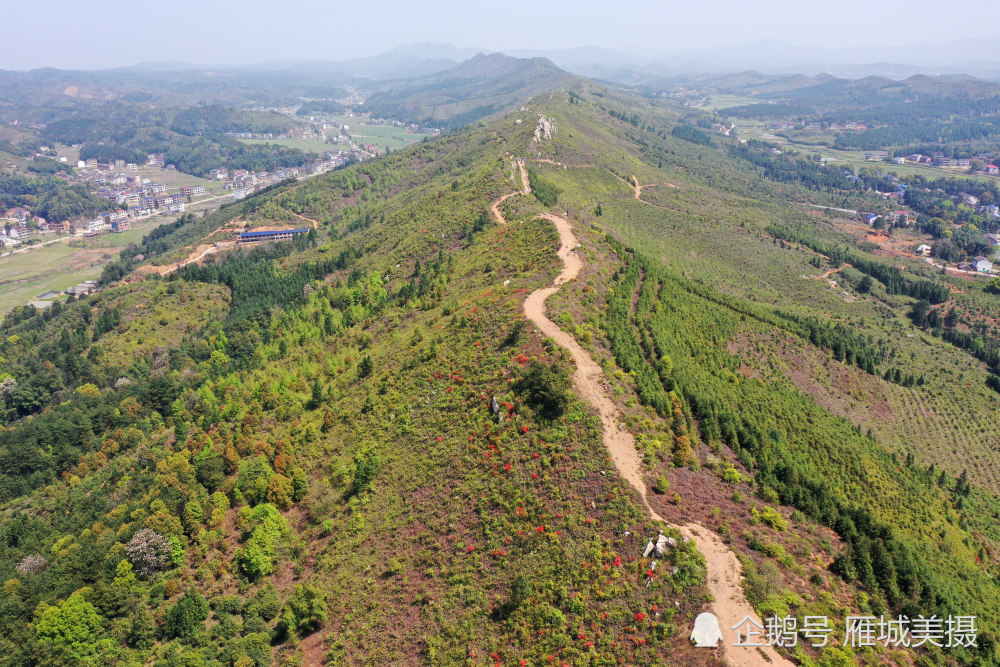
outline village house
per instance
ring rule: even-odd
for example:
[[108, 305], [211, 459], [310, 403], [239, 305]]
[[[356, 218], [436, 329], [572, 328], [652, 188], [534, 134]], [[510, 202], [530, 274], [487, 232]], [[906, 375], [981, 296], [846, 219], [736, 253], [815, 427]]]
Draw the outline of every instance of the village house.
[[934, 166], [941, 167], [951, 167], [968, 168], [971, 164], [971, 160], [967, 158], [949, 158], [942, 156], [935, 156], [932, 162]]
[[910, 212], [901, 210], [899, 211], [893, 211], [891, 215], [893, 224], [897, 226], [904, 226], [908, 225], [910, 217]]
[[887, 153], [882, 151], [871, 151], [864, 153], [864, 157], [865, 161], [885, 161], [887, 157]]
[[975, 271], [985, 273], [992, 271], [992, 262], [984, 256], [976, 256], [973, 261], [972, 265]]
[[1000, 168], [996, 165], [992, 164], [988, 164], [983, 168], [984, 172], [988, 174], [995, 175], [1000, 174]]
[[917, 246], [915, 253], [922, 256], [929, 255], [931, 251], [931, 246], [927, 244], [921, 244]]
[[65, 294], [70, 294], [76, 296], [93, 293], [98, 291], [97, 280], [88, 280], [65, 290]]

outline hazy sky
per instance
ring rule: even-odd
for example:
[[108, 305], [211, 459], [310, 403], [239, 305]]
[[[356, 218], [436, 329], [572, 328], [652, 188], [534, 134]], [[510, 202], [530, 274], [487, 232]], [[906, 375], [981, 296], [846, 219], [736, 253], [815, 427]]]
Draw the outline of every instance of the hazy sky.
[[[893, 45], [996, 37], [1000, 32], [1000, 3], [995, 0], [678, 0], [611, 2], [604, 0], [509, 0], [486, 2], [467, 0], [394, 1], [390, 0], [246, 0], [165, 0], [157, 3], [128, 0], [17, 0], [6, 3], [1, 15], [7, 28], [0, 54], [0, 69], [26, 69], [45, 66], [86, 69], [175, 60], [200, 64], [249, 63], [289, 59], [339, 60], [375, 54], [399, 44], [430, 41], [495, 50], [569, 48], [579, 46], [599, 46], [641, 55], [650, 55], [776, 39], [793, 44], [856, 48], [875, 42]], [[968, 60], [994, 55], [971, 51]]]

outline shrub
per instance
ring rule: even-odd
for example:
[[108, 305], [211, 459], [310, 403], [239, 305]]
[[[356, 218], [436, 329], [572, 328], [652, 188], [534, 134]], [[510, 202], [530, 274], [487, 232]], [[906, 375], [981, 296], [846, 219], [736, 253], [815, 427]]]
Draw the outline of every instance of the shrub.
[[499, 607], [497, 612], [501, 619], [507, 618], [530, 597], [534, 590], [533, 584], [530, 578], [523, 574], [517, 576], [511, 587], [511, 593], [507, 602]]
[[759, 514], [759, 519], [779, 531], [785, 531], [788, 527], [788, 522], [779, 512], [770, 506], [766, 506]]
[[293, 595], [284, 605], [277, 627], [279, 636], [284, 637], [291, 635], [307, 635], [319, 629], [326, 620], [327, 616], [327, 605], [326, 596], [317, 587], [307, 584], [299, 584], [295, 586]]
[[356, 457], [352, 491], [355, 494], [361, 493], [367, 489], [378, 475], [382, 464], [377, 452], [374, 450], [367, 450]]
[[291, 506], [293, 493], [292, 481], [283, 475], [279, 474], [275, 474], [270, 480], [266, 496], [267, 501], [282, 510], [286, 510]]
[[168, 637], [191, 637], [197, 629], [208, 617], [209, 605], [202, 595], [198, 591], [188, 590], [176, 604], [166, 610], [164, 631]]
[[263, 454], [240, 462], [237, 484], [239, 490], [250, 503], [255, 505], [265, 500], [271, 478], [275, 473]]
[[666, 494], [670, 487], [670, 483], [665, 475], [660, 475], [657, 479], [655, 487], [655, 491], [660, 494]]
[[723, 476], [723, 480], [727, 483], [731, 484], [735, 484], [739, 483], [743, 480], [742, 476], [736, 468], [730, 466], [725, 469]]
[[570, 384], [570, 380], [566, 370], [556, 364], [547, 365], [537, 362], [533, 362], [524, 376], [517, 381], [513, 386], [515, 390], [522, 395], [525, 402], [534, 409], [544, 418], [553, 419], [562, 415], [569, 403], [568, 391]]
[[253, 527], [245, 546], [237, 553], [237, 561], [242, 572], [251, 580], [256, 580], [273, 572], [276, 555], [276, 543], [289, 531], [287, 522], [273, 505], [264, 503], [255, 507], [249, 518], [249, 522]]

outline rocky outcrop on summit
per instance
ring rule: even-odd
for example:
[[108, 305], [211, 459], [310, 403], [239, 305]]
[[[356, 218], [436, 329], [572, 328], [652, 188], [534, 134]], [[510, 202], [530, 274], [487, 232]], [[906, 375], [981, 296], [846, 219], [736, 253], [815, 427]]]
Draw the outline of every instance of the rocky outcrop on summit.
[[551, 121], [544, 116], [541, 116], [533, 134], [534, 140], [536, 143], [544, 139], [550, 139], [555, 128]]

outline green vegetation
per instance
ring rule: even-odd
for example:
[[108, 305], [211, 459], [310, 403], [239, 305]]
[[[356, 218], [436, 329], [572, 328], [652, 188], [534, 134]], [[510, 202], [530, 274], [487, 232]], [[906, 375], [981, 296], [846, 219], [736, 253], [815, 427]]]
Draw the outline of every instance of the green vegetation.
[[[845, 239], [826, 219], [790, 205], [808, 192], [829, 201], [867, 201], [864, 190], [825, 183], [807, 161], [773, 162], [770, 151], [705, 133], [712, 125], [694, 112], [588, 85], [536, 98], [524, 118], [543, 112], [560, 132], [533, 142], [533, 124], [499, 119], [301, 183], [286, 183], [203, 217], [188, 217], [154, 231], [108, 266], [103, 279], [109, 287], [147, 261], [170, 261], [229, 225], [315, 219], [317, 229], [292, 241], [221, 253], [208, 262], [39, 311], [17, 308], [0, 326], [0, 579], [5, 580], [0, 647], [10, 665], [77, 663], [262, 665], [298, 661], [459, 664], [467, 661], [661, 664], [684, 658], [690, 624], [707, 603], [705, 562], [677, 530], [652, 524], [634, 491], [619, 476], [601, 438], [601, 422], [571, 391], [566, 353], [523, 324], [523, 299], [559, 272], [554, 230], [538, 213], [557, 204], [574, 222], [584, 269], [546, 304], [562, 327], [593, 353], [639, 447], [654, 509], [672, 521], [697, 520], [717, 531], [745, 561], [745, 593], [760, 613], [978, 614], [979, 647], [948, 653], [960, 664], [997, 664], [997, 498], [985, 447], [970, 436], [989, 426], [999, 398], [985, 387], [986, 369], [971, 357], [994, 349], [974, 322], [996, 304], [990, 291], [957, 283], [915, 260], [885, 260]], [[513, 189], [509, 163], [531, 144], [546, 161], [530, 163], [533, 197], [512, 197], [504, 203], [507, 226], [492, 223], [488, 205]], [[956, 309], [954, 331], [980, 333], [966, 346], [935, 338], [931, 312]], [[658, 528], [677, 540], [653, 572], [641, 549]], [[918, 451], [908, 434], [926, 428], [956, 451]], [[890, 653], [867, 649], [862, 657], [838, 650], [838, 659], [888, 662]], [[836, 289], [816, 273], [827, 264], [838, 270]], [[912, 659], [931, 663], [942, 656], [921, 650]]]
[[569, 400], [567, 393], [570, 386], [570, 379], [564, 367], [554, 364], [548, 366], [534, 361], [527, 371], [517, 382], [513, 388], [523, 396], [526, 403], [538, 412], [540, 416], [551, 419], [560, 417], [568, 406]]
[[[550, 225], [528, 215], [505, 229], [489, 223], [484, 203], [505, 187], [499, 144], [455, 134], [370, 163], [254, 197], [203, 218], [186, 219], [146, 238], [141, 247], [166, 256], [240, 216], [251, 222], [293, 212], [321, 221], [315, 237], [234, 253], [215, 262], [72, 302], [47, 315], [19, 309], [4, 322], [3, 366], [17, 385], [5, 400], [3, 458], [6, 539], [0, 541], [15, 596], [9, 599], [2, 643], [13, 664], [30, 664], [39, 649], [30, 624], [39, 603], [80, 592], [103, 618], [91, 643], [98, 659], [168, 663], [182, 653], [231, 665], [246, 657], [262, 665], [291, 656], [315, 636], [333, 661], [354, 662], [373, 656], [390, 663], [421, 653], [431, 662], [460, 663], [470, 652], [515, 654], [536, 662], [555, 652], [572, 661], [596, 654], [654, 661], [666, 642], [684, 646], [683, 627], [702, 605], [704, 565], [689, 543], [662, 560], [678, 572], [646, 586], [638, 538], [622, 540], [622, 525], [638, 536], [653, 530], [627, 486], [615, 476], [592, 417], [566, 391], [565, 371], [555, 372], [543, 398], [561, 406], [560, 419], [541, 418], [512, 388], [535, 357], [548, 370], [553, 362], [539, 340], [516, 327], [521, 293], [502, 281], [533, 288], [549, 280], [556, 266]], [[504, 615], [494, 613], [524, 571], [543, 584]], [[415, 596], [441, 610], [400, 625], [399, 614]], [[330, 620], [356, 627], [360, 642], [341, 641]], [[482, 396], [497, 395], [506, 419], [496, 424]], [[23, 575], [13, 567], [37, 554], [47, 566]], [[54, 504], [74, 512], [25, 513], [14, 508]], [[136, 249], [125, 250], [116, 271], [137, 266]], [[127, 587], [127, 604], [111, 604], [114, 586]], [[668, 612], [636, 628], [636, 613]], [[150, 346], [143, 339], [163, 327], [162, 338]], [[173, 331], [174, 321], [189, 321], [187, 331]]]
[[195, 107], [183, 109], [152, 109], [122, 105], [109, 109], [84, 109], [50, 123], [41, 133], [44, 139], [65, 144], [81, 143], [80, 160], [96, 159], [102, 163], [119, 159], [144, 164], [149, 153], [162, 153], [166, 164], [173, 164], [180, 171], [197, 176], [206, 176], [211, 169], [221, 168], [271, 171], [283, 167], [300, 166], [316, 155], [296, 149], [272, 144], [248, 145], [226, 137], [225, 132], [248, 132], [275, 133], [284, 131], [295, 124], [290, 118], [269, 112], [255, 112], [219, 106]]
[[529, 182], [533, 194], [538, 201], [545, 207], [554, 207], [558, 200], [559, 189], [555, 184], [545, 179], [537, 172], [533, 170], [528, 170]]
[[88, 188], [82, 185], [70, 185], [62, 179], [52, 175], [30, 179], [16, 174], [0, 172], [0, 211], [21, 206], [28, 206], [35, 214], [52, 221], [60, 221], [87, 216], [93, 217], [108, 208], [107, 201], [94, 195]]

